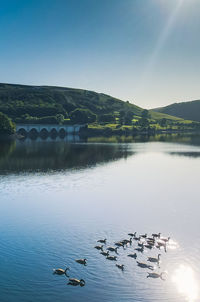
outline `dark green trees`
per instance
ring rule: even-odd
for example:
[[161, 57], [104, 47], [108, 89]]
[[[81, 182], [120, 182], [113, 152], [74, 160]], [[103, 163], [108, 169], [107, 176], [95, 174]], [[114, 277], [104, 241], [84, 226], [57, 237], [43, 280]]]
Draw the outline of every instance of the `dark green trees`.
[[15, 126], [9, 118], [4, 114], [0, 112], [0, 135], [10, 135], [14, 133], [15, 131]]
[[90, 110], [77, 108], [77, 109], [73, 110], [75, 111], [70, 112], [70, 118], [72, 122], [72, 123], [76, 124], [77, 123], [85, 124], [86, 123], [92, 123], [96, 121], [97, 116], [93, 113]]

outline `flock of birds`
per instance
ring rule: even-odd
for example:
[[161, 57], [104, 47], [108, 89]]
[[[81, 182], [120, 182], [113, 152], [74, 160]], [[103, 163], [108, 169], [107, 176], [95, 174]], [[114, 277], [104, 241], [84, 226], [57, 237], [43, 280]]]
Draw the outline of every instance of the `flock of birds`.
[[[147, 234], [143, 234], [138, 236], [136, 232], [134, 233], [128, 233], [129, 239], [124, 239], [114, 243], [114, 246], [107, 246], [107, 239], [100, 239], [96, 241], [100, 244], [93, 247], [101, 252], [99, 253], [104, 256], [107, 260], [114, 261], [118, 261], [119, 250], [120, 248], [124, 249], [129, 246], [130, 248], [135, 240], [136, 245], [133, 250], [134, 251], [126, 256], [135, 259], [137, 264], [140, 268], [144, 268], [153, 271], [156, 267], [160, 268], [160, 259], [161, 255], [160, 253], [155, 257], [147, 257], [147, 262], [141, 262], [137, 261], [138, 253], [142, 254], [146, 250], [151, 250], [156, 248], [160, 250], [163, 249], [167, 253], [167, 246], [171, 237], [161, 237], [161, 233], [154, 233], [149, 238]], [[60, 268], [54, 270], [54, 274], [61, 275], [66, 275], [67, 278], [69, 278], [68, 285], [78, 286], [76, 285], [85, 286], [85, 280], [81, 279], [71, 278], [67, 275], [69, 270], [68, 266], [65, 270]], [[165, 280], [164, 277], [165, 272], [158, 273], [154, 272], [147, 272], [147, 278], [160, 278], [161, 280]], [[87, 259], [75, 259], [76, 262], [82, 265], [87, 265]], [[122, 264], [116, 263], [116, 267], [123, 271], [124, 271], [126, 265]]]

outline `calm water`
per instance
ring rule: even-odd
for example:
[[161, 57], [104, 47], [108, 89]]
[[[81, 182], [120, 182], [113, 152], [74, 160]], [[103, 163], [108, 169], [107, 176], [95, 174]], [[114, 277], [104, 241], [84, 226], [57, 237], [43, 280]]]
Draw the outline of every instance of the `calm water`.
[[[52, 141], [30, 140], [2, 143], [0, 145], [0, 302], [9, 302], [86, 301], [97, 302], [150, 301], [197, 302], [200, 297], [200, 205], [199, 190], [200, 168], [200, 137], [175, 137], [158, 137], [156, 142], [144, 138], [142, 143], [139, 138], [132, 142], [131, 139], [98, 139], [98, 143], [92, 138], [88, 142], [72, 141]], [[125, 272], [120, 271], [112, 261], [107, 260], [93, 248], [97, 239], [108, 238], [108, 244], [127, 237], [127, 233], [136, 231], [143, 233], [161, 232], [165, 236], [170, 235], [172, 239], [167, 252], [161, 251], [161, 269], [155, 269], [156, 272], [166, 271], [166, 281], [146, 278], [148, 270], [137, 267], [134, 259], [128, 258], [127, 254], [134, 251], [135, 244], [125, 250], [119, 249], [118, 263], [125, 263]], [[52, 275], [52, 268], [70, 266], [70, 277], [84, 278], [87, 284], [83, 287], [67, 286], [67, 277]], [[156, 256], [158, 252], [157, 248], [138, 257], [139, 261], [145, 262], [148, 256]], [[77, 258], [88, 258], [88, 264], [85, 268], [73, 260]]]

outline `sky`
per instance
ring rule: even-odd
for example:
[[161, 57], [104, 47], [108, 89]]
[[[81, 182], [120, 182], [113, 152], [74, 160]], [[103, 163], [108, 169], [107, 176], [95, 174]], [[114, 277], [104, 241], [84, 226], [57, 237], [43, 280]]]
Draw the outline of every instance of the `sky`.
[[151, 108], [167, 105], [171, 103], [199, 99], [200, 95], [200, 0], [0, 0], [0, 82], [34, 85], [49, 85], [80, 88], [91, 90], [108, 94], [133, 103], [144, 108]]

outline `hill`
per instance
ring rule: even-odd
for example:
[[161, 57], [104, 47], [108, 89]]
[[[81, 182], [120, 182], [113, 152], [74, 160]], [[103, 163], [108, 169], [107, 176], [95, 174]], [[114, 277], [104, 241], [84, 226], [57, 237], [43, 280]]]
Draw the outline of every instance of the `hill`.
[[[80, 109], [87, 110], [99, 117], [103, 115], [116, 115], [123, 111], [126, 112], [130, 112], [137, 116], [142, 116], [143, 109], [127, 101], [125, 102], [109, 95], [81, 89], [68, 88], [51, 86], [33, 86], [0, 83], [0, 112], [6, 114], [16, 122], [20, 122], [30, 120], [35, 120], [32, 118], [47, 118], [47, 121], [52, 121], [52, 116], [61, 115], [67, 120], [69, 114], [78, 108]], [[156, 112], [150, 111], [150, 117], [154, 119], [159, 119], [166, 118], [170, 120], [180, 120], [177, 118], [166, 115]]]
[[200, 122], [200, 100], [196, 100], [194, 101], [184, 102], [178, 103], [174, 103], [165, 107], [163, 107], [152, 109], [153, 111], [171, 115], [188, 120], [191, 120]]

